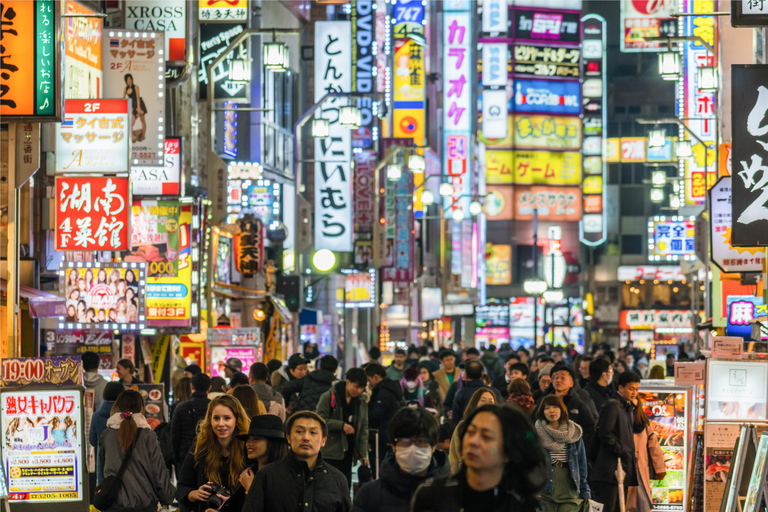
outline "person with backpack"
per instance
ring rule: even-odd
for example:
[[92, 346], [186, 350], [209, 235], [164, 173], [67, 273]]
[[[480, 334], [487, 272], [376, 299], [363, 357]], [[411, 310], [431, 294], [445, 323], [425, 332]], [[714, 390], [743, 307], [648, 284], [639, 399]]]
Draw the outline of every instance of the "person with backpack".
[[[368, 406], [369, 428], [378, 430], [378, 445], [372, 443], [372, 463], [379, 463], [391, 449], [387, 442], [387, 428], [389, 421], [397, 410], [405, 406], [402, 389], [399, 383], [388, 378], [384, 367], [376, 363], [370, 363], [365, 366], [365, 371], [369, 385], [372, 390], [371, 396]], [[376, 438], [372, 435], [368, 435], [371, 440]], [[378, 447], [378, 461], [375, 455]]]
[[346, 380], [337, 383], [320, 397], [316, 413], [325, 420], [328, 430], [328, 437], [325, 445], [322, 450], [323, 457], [326, 462], [343, 473], [351, 489], [352, 483], [352, 467], [355, 461], [361, 461], [363, 466], [368, 466], [368, 405], [361, 395], [364, 391], [367, 383], [365, 371], [360, 368], [352, 368], [346, 372]]
[[304, 410], [315, 411], [321, 395], [330, 389], [332, 385], [336, 380], [335, 373], [338, 368], [338, 360], [329, 354], [320, 358], [319, 363], [319, 368], [311, 372], [301, 379], [296, 380], [286, 383], [284, 387], [284, 394], [290, 395], [298, 391], [299, 395], [294, 403], [291, 413]]
[[277, 416], [284, 421], [286, 416], [284, 399], [280, 393], [276, 391], [267, 383], [270, 379], [270, 375], [269, 368], [263, 363], [255, 363], [251, 365], [249, 372], [249, 380], [251, 388], [255, 391], [261, 401], [269, 414]]
[[179, 403], [175, 410], [171, 424], [171, 436], [177, 479], [181, 472], [182, 465], [188, 453], [195, 443], [197, 425], [205, 416], [210, 401], [207, 395], [211, 380], [209, 376], [203, 373], [199, 373], [192, 377], [192, 384], [193, 392], [188, 401]]
[[175, 490], [170, 480], [170, 476], [165, 466], [157, 438], [144, 417], [144, 401], [139, 391], [125, 390], [118, 397], [113, 407], [107, 426], [100, 439], [100, 454], [103, 482], [95, 494], [94, 500], [102, 506], [101, 510], [105, 512], [128, 510], [146, 512], [156, 512], [159, 503], [168, 507], [173, 501]]

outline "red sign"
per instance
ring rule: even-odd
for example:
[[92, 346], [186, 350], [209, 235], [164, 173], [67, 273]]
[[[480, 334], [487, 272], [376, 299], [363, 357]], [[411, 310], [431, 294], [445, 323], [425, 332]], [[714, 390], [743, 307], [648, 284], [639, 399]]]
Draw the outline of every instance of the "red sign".
[[620, 313], [619, 325], [620, 329], [631, 330], [681, 329], [691, 329], [693, 325], [692, 320], [692, 312], [689, 310], [622, 310]]
[[264, 265], [264, 253], [263, 224], [260, 219], [252, 217], [247, 217], [242, 219], [238, 220], [238, 226], [240, 230], [234, 237], [234, 251], [236, 268], [242, 275], [254, 275], [261, 271]]
[[129, 219], [130, 211], [129, 184], [127, 178], [67, 177], [56, 177], [56, 233], [55, 248], [59, 251], [75, 250], [80, 251], [116, 251], [129, 249]]

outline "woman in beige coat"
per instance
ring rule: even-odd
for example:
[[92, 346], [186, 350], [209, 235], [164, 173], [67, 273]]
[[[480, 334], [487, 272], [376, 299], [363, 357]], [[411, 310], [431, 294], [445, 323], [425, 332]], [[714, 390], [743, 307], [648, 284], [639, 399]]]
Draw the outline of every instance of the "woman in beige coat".
[[633, 426], [636, 457], [636, 467], [638, 479], [638, 486], [629, 487], [627, 497], [627, 503], [626, 507], [628, 512], [650, 512], [652, 508], [651, 503], [650, 468], [652, 464], [655, 471], [657, 480], [662, 480], [666, 475], [666, 469], [664, 461], [664, 455], [661, 449], [657, 435], [653, 431], [649, 420], [644, 412], [642, 400], [638, 397], [636, 402]]

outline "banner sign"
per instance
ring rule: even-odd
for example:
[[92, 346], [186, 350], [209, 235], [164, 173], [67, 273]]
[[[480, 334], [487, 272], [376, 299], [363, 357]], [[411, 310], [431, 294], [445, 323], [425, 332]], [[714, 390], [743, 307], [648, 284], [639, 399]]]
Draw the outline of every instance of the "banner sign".
[[145, 265], [138, 263], [109, 263], [105, 264], [86, 262], [70, 262], [61, 262], [59, 273], [59, 293], [67, 299], [67, 317], [59, 317], [59, 329], [81, 329], [86, 328], [128, 331], [140, 330], [144, 328], [144, 319]]
[[473, 101], [472, 88], [473, 88], [472, 71], [474, 65], [472, 37], [473, 32], [472, 21], [474, 14], [469, 11], [472, 5], [468, 2], [458, 2], [464, 10], [452, 10], [456, 2], [444, 1], [443, 28], [443, 113], [443, 169], [443, 173], [449, 177], [448, 181], [453, 187], [453, 194], [444, 198], [445, 217], [451, 218], [454, 210], [462, 210], [467, 218], [469, 214], [469, 205], [472, 192], [471, 173], [471, 157], [472, 113], [476, 107]]
[[201, 22], [206, 21], [227, 22], [244, 21], [248, 19], [248, 0], [198, 0], [198, 17]]
[[519, 220], [532, 220], [534, 208], [538, 211], [538, 220], [549, 221], [580, 221], [581, 215], [582, 191], [577, 187], [527, 187], [515, 186], [514, 191], [514, 219]]
[[514, 12], [513, 37], [518, 40], [529, 40], [538, 42], [559, 43], [571, 43], [578, 46], [580, 35], [579, 29], [580, 21], [580, 12], [572, 12], [553, 11], [548, 9], [516, 9]]
[[479, 305], [475, 307], [475, 317], [476, 327], [509, 327], [510, 317], [510, 308], [509, 304], [488, 304], [486, 305]]
[[763, 297], [748, 296], [728, 296], [726, 299], [726, 336], [732, 336], [744, 338], [746, 340], [752, 340], [752, 325], [751, 321], [755, 318], [768, 315], [768, 309], [764, 303]]
[[[103, 22], [102, 18], [95, 18], [70, 16], [66, 18], [65, 47], [65, 70], [66, 82], [65, 99], [92, 99], [101, 97], [102, 81], [102, 32]], [[64, 12], [69, 15], [92, 15], [97, 14], [92, 9], [88, 8], [73, 0], [65, 0], [64, 5]]]
[[[710, 237], [711, 259], [724, 272], [762, 272], [765, 261], [765, 250], [759, 247], [742, 247], [736, 248], [731, 245], [732, 225], [731, 184], [733, 178], [729, 177], [721, 177], [710, 191]], [[737, 175], [736, 180], [742, 179]]]
[[666, 51], [667, 47], [665, 43], [659, 42], [646, 42], [643, 38], [677, 36], [678, 22], [672, 15], [678, 12], [678, 0], [639, 1], [631, 0], [620, 0], [622, 36], [620, 38], [620, 47], [622, 52], [649, 52]]
[[73, 250], [80, 251], [112, 251], [125, 250], [129, 248], [128, 228], [129, 224], [129, 184], [127, 178], [77, 177], [56, 177], [56, 229], [55, 248], [59, 251]]
[[510, 285], [512, 276], [511, 268], [511, 245], [506, 245], [486, 244], [485, 253], [485, 269], [486, 285]]
[[655, 280], [664, 281], [681, 281], [685, 280], [685, 276], [682, 272], [680, 266], [675, 266], [671, 265], [665, 266], [643, 265], [645, 266], [618, 266], [617, 277], [618, 281], [634, 281], [647, 280], [651, 281]]
[[506, 0], [482, 0], [482, 25], [481, 30], [486, 33], [492, 34], [499, 33], [506, 33], [508, 28], [507, 24], [508, 20], [508, 9]]
[[131, 209], [131, 241], [132, 253], [123, 259], [127, 262], [146, 262], [147, 277], [169, 277], [178, 275], [179, 231], [180, 205], [179, 201], [152, 201], [138, 200], [133, 202]]
[[[351, 81], [352, 90], [361, 93], [371, 93], [376, 92], [376, 37], [374, 16], [376, 13], [375, 0], [351, 0], [352, 52], [354, 63]], [[373, 98], [369, 96], [360, 96], [355, 99], [357, 107], [361, 110], [362, 118], [361, 126], [353, 132], [352, 139], [353, 147], [365, 149], [371, 148], [378, 137], [374, 136], [374, 129], [377, 125], [377, 119], [373, 112]], [[421, 69], [421, 79], [425, 75], [422, 64]]]
[[[199, 47], [200, 63], [198, 73], [198, 91], [200, 100], [205, 100], [207, 96], [208, 82], [208, 67], [229, 45], [233, 39], [243, 32], [246, 25], [242, 23], [231, 24], [217, 23], [199, 23]], [[235, 59], [239, 60], [250, 59], [248, 43], [247, 39], [225, 57], [222, 63], [213, 70], [214, 76], [214, 95], [217, 100], [223, 101], [248, 102], [250, 97], [248, 84], [243, 83], [236, 83], [229, 80], [229, 72], [230, 62]]]
[[732, 97], [732, 124], [733, 128], [732, 147], [733, 174], [732, 189], [732, 246], [768, 246], [768, 207], [765, 202], [768, 191], [768, 182], [765, 175], [768, 162], [768, 150], [766, 146], [768, 131], [765, 120], [768, 109], [768, 90], [764, 84], [768, 83], [768, 66], [746, 65], [732, 65], [733, 92]]
[[582, 179], [581, 154], [573, 152], [516, 151], [505, 151], [487, 150], [485, 155], [486, 169], [486, 183], [491, 184], [535, 184], [558, 185], [580, 185]]
[[581, 52], [579, 48], [549, 47], [550, 46], [515, 44], [514, 49], [514, 74], [521, 76], [554, 77], [576, 78], [580, 77], [580, 58]]
[[2, 21], [2, 45], [0, 45], [0, 58], [2, 62], [2, 98], [0, 102], [0, 115], [12, 123], [14, 117], [37, 117], [58, 118], [61, 114], [61, 102], [60, 87], [64, 81], [60, 75], [61, 45], [59, 2], [52, 0], [3, 0], [1, 17]]
[[399, 181], [396, 182], [394, 187], [395, 197], [394, 203], [395, 207], [394, 238], [392, 251], [393, 257], [391, 266], [382, 269], [382, 281], [408, 282], [413, 279], [414, 246], [415, 246], [413, 220], [411, 208], [413, 185], [412, 174], [408, 172], [403, 172]]
[[67, 386], [82, 386], [82, 366], [80, 356], [66, 356], [64, 357], [29, 358], [5, 358], [0, 363], [0, 380], [3, 388], [18, 387]]
[[257, 361], [256, 354], [256, 346], [210, 346], [211, 370], [211, 377], [225, 377], [224, 365], [228, 359], [233, 358], [239, 359], [243, 363], [243, 367], [241, 371], [247, 375], [249, 374], [250, 366]]
[[80, 356], [88, 350], [98, 354], [100, 359], [99, 369], [113, 369], [116, 359], [113, 359], [113, 333], [109, 331], [90, 329], [66, 331], [50, 330], [43, 330], [44, 339], [49, 348], [49, 353], [58, 356], [76, 355]]
[[129, 102], [123, 99], [117, 100], [84, 100], [70, 99], [65, 101], [65, 114], [64, 121], [56, 126], [56, 173], [88, 173], [103, 174], [127, 172], [129, 167], [130, 129]]
[[154, 0], [125, 0], [125, 27], [131, 30], [164, 31], [164, 52], [166, 61], [186, 61], [186, 0], [165, 0], [161, 3]]
[[668, 219], [664, 217], [655, 217], [649, 220], [648, 227], [649, 238], [648, 242], [649, 260], [664, 260], [674, 261], [681, 259], [689, 260], [695, 258], [695, 237], [694, 216], [685, 221], [682, 217], [673, 217]]
[[577, 81], [565, 81], [518, 79], [514, 82], [514, 89], [509, 110], [513, 112], [524, 112], [548, 114], [575, 115], [580, 115], [582, 105], [581, 84]]
[[484, 87], [506, 87], [508, 78], [508, 62], [509, 60], [507, 43], [501, 42], [483, 42], [481, 51], [482, 59], [482, 83]]
[[[351, 137], [349, 128], [340, 124], [338, 110], [347, 104], [347, 98], [334, 98], [324, 102], [319, 111], [319, 117], [328, 119], [330, 124], [330, 135], [324, 139], [315, 138], [315, 163], [314, 178], [315, 220], [314, 243], [315, 249], [327, 249], [339, 252], [352, 252], [352, 173], [350, 162], [352, 158]], [[342, 92], [351, 90], [352, 67], [351, 42], [351, 24], [345, 21], [324, 21], [315, 23], [314, 53], [315, 57], [314, 94], [316, 103], [329, 91]]]
[[165, 145], [164, 154], [165, 166], [147, 167], [131, 166], [131, 179], [133, 190], [133, 195], [179, 195], [181, 187], [181, 138], [165, 138]]
[[689, 310], [624, 310], [620, 311], [619, 324], [620, 329], [633, 330], [679, 329], [689, 329], [693, 327], [692, 318], [693, 313]]
[[365, 150], [355, 154], [354, 222], [354, 229], [355, 235], [372, 232], [375, 218], [374, 213], [374, 170], [376, 163], [375, 152]]

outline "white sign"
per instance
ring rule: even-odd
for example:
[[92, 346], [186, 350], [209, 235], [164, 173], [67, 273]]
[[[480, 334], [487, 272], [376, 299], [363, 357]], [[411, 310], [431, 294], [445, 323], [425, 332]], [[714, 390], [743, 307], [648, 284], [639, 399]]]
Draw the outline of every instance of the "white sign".
[[495, 90], [485, 89], [482, 94], [482, 129], [484, 137], [491, 138], [497, 138], [504, 139], [507, 135], [507, 98], [505, 89]]
[[768, 366], [765, 362], [727, 361], [719, 361], [709, 360], [706, 391], [707, 397], [706, 420], [765, 420], [768, 389]]
[[482, 0], [482, 31], [489, 33], [502, 32], [506, 33], [507, 29], [508, 15], [507, 0]]
[[497, 86], [505, 87], [507, 83], [507, 64], [508, 60], [507, 55], [507, 43], [483, 43], [482, 50], [482, 79], [484, 87]]
[[131, 180], [133, 188], [133, 195], [179, 195], [180, 189], [181, 159], [180, 154], [181, 138], [165, 138], [165, 165], [161, 167], [131, 167]]
[[715, 336], [712, 340], [712, 357], [716, 359], [741, 359], [743, 355], [744, 338], [736, 336]]
[[186, 37], [186, 0], [164, 0], [160, 3], [156, 0], [125, 0], [125, 18], [126, 28], [134, 30], [165, 31], [165, 61], [185, 61]]
[[671, 265], [665, 266], [659, 266], [646, 265], [642, 266], [618, 266], [618, 281], [632, 281], [647, 280], [651, 281], [655, 280], [664, 281], [681, 281], [685, 279], [680, 267]]
[[768, 2], [761, 0], [740, 0], [742, 12], [742, 14], [768, 14]]
[[[352, 158], [350, 129], [339, 123], [339, 108], [348, 104], [346, 98], [333, 98], [325, 101], [318, 111], [318, 117], [330, 120], [330, 135], [323, 139], [315, 138], [315, 175], [314, 184], [315, 206], [315, 229], [314, 243], [315, 249], [327, 249], [339, 252], [352, 252], [352, 189], [353, 177], [349, 162]], [[347, 92], [351, 90], [352, 63], [351, 40], [351, 23], [346, 21], [324, 21], [315, 23], [314, 101], [318, 101], [328, 92]]]
[[759, 247], [735, 247], [731, 246], [732, 236], [732, 177], [721, 177], [711, 190], [711, 199], [710, 236], [712, 251], [712, 260], [725, 272], [762, 272], [765, 255], [764, 249]]

